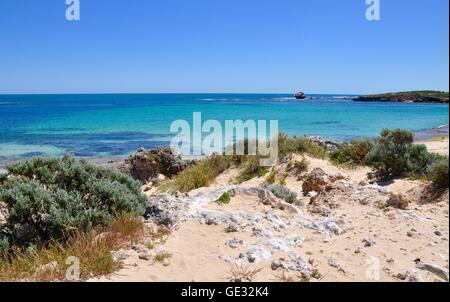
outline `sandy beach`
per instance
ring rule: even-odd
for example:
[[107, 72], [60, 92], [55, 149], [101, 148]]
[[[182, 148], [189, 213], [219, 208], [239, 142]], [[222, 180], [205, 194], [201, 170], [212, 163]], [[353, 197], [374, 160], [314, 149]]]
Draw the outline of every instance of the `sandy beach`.
[[443, 155], [449, 155], [449, 137], [447, 136], [445, 137], [438, 137], [425, 141], [419, 141], [415, 143], [426, 145], [429, 152], [438, 154]]
[[[306, 157], [310, 165], [308, 172], [320, 168], [328, 175], [339, 175], [344, 177], [339, 186], [350, 187], [349, 191], [330, 193], [334, 203], [325, 216], [312, 212], [305, 206], [312, 202], [310, 196], [304, 196], [302, 188], [303, 180], [290, 174], [286, 180], [286, 187], [297, 193], [303, 206], [297, 207], [295, 212], [263, 204], [257, 196], [244, 194], [233, 197], [228, 205], [216, 205], [214, 197], [197, 208], [201, 215], [185, 219], [176, 226], [164, 241], [149, 249], [145, 242], [130, 249], [118, 251], [124, 267], [113, 275], [97, 278], [89, 281], [142, 281], [146, 282], [163, 281], [234, 281], [236, 263], [243, 263], [247, 269], [257, 271], [251, 280], [268, 282], [294, 280], [299, 281], [299, 271], [313, 269], [320, 277], [309, 281], [376, 281], [399, 282], [415, 280], [430, 281], [446, 281], [434, 272], [417, 268], [418, 260], [449, 271], [449, 211], [448, 194], [440, 197], [440, 201], [426, 202], [421, 194], [427, 184], [402, 178], [385, 185], [370, 185], [366, 175], [371, 169], [364, 167], [350, 169], [337, 167], [324, 160]], [[223, 191], [239, 172], [233, 168], [219, 176], [211, 186], [189, 192], [183, 200], [188, 204]], [[391, 194], [403, 194], [410, 202], [406, 210], [379, 206], [379, 202]], [[228, 232], [229, 222], [226, 218], [213, 223], [204, 222], [202, 216], [212, 212], [217, 217], [239, 217], [240, 228], [234, 232]], [[448, 155], [448, 138], [437, 141], [423, 142], [433, 151]], [[265, 178], [255, 178], [242, 184], [242, 187], [257, 188]], [[154, 255], [163, 252], [171, 257], [162, 262], [151, 260]], [[287, 169], [284, 163], [275, 168], [282, 174]], [[290, 272], [283, 273], [277, 266], [290, 266]], [[150, 197], [154, 197], [155, 191], [146, 192]], [[243, 217], [261, 217], [255, 220]], [[143, 253], [152, 257], [142, 257]]]

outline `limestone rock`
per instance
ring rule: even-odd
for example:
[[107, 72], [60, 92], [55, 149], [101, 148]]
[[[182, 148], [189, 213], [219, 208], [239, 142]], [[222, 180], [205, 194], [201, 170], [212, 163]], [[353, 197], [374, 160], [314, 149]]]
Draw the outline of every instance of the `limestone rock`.
[[147, 151], [143, 149], [138, 150], [135, 154], [126, 159], [118, 168], [122, 173], [131, 175], [134, 179], [145, 182], [151, 179], [161, 180], [161, 175], [169, 177], [177, 174], [193, 163], [193, 162], [183, 160], [180, 155], [168, 147], [161, 147]]
[[408, 207], [410, 203], [405, 196], [401, 194], [397, 194], [391, 193], [389, 198], [386, 202], [386, 206], [395, 208], [403, 210], [406, 210]]
[[297, 99], [305, 99], [306, 97], [304, 93], [302, 92], [299, 92], [295, 93], [294, 97]]
[[149, 199], [149, 201], [146, 206], [146, 211], [144, 215], [146, 220], [150, 220], [156, 224], [165, 226], [170, 228], [178, 224], [184, 216], [184, 214], [186, 211], [186, 205], [183, 200], [179, 199], [167, 194], [160, 194]]

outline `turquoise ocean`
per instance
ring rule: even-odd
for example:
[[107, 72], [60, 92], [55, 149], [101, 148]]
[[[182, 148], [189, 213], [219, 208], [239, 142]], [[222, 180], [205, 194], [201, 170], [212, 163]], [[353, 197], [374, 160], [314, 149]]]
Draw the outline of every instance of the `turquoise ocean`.
[[289, 94], [79, 94], [77, 95], [0, 95], [0, 162], [40, 155], [58, 156], [68, 151], [79, 157], [111, 157], [128, 155], [140, 147], [149, 148], [168, 144], [171, 138], [170, 125], [175, 120], [182, 119], [191, 121], [193, 112], [201, 112], [203, 120], [213, 119], [218, 120], [224, 125], [224, 120], [279, 120], [279, 130], [292, 135], [304, 135], [319, 136], [333, 140], [346, 141], [356, 138], [377, 136], [382, 128], [401, 128], [413, 131], [419, 131], [449, 124], [448, 105], [400, 103], [367, 103], [355, 102], [350, 99], [351, 95], [311, 95], [312, 99], [297, 101]]

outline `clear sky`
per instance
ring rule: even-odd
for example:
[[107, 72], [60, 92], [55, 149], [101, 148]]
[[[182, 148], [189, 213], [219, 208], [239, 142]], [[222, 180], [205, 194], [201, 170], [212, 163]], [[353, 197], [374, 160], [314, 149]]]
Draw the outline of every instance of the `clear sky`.
[[366, 0], [81, 0], [81, 21], [70, 22], [65, 19], [65, 0], [0, 0], [0, 93], [79, 93], [102, 92], [284, 92], [289, 93], [300, 90], [309, 93], [365, 93], [425, 89], [448, 90], [449, 72], [449, 0], [381, 0], [381, 21], [370, 22], [365, 19]]

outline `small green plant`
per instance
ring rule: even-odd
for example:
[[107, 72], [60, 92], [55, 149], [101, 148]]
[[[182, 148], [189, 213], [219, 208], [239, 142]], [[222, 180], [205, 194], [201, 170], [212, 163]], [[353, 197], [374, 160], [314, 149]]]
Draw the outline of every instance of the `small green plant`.
[[286, 180], [288, 176], [288, 174], [284, 174], [280, 179], [279, 181], [279, 185], [282, 186], [286, 186], [287, 182], [286, 184]]
[[319, 280], [322, 279], [323, 276], [322, 275], [318, 269], [314, 269], [312, 273], [312, 277], [315, 279]]
[[278, 172], [274, 169], [273, 168], [267, 177], [265, 181], [266, 181], [266, 183], [270, 184], [274, 184], [276, 180], [277, 173]]
[[291, 204], [295, 203], [297, 200], [298, 195], [294, 192], [285, 187], [278, 185], [269, 185], [267, 184], [262, 187], [272, 192], [275, 196]]
[[303, 158], [299, 161], [297, 161], [293, 163], [290, 169], [294, 170], [297, 176], [307, 171], [309, 167], [309, 163], [307, 159], [305, 158]]
[[156, 246], [157, 245], [153, 242], [148, 242], [144, 245], [150, 250], [153, 250]]
[[153, 259], [156, 262], [163, 262], [168, 259], [172, 257], [172, 254], [166, 251], [163, 251], [156, 254]]
[[231, 200], [231, 198], [229, 194], [229, 193], [226, 192], [222, 194], [217, 201], [218, 204], [221, 205], [229, 204]]

